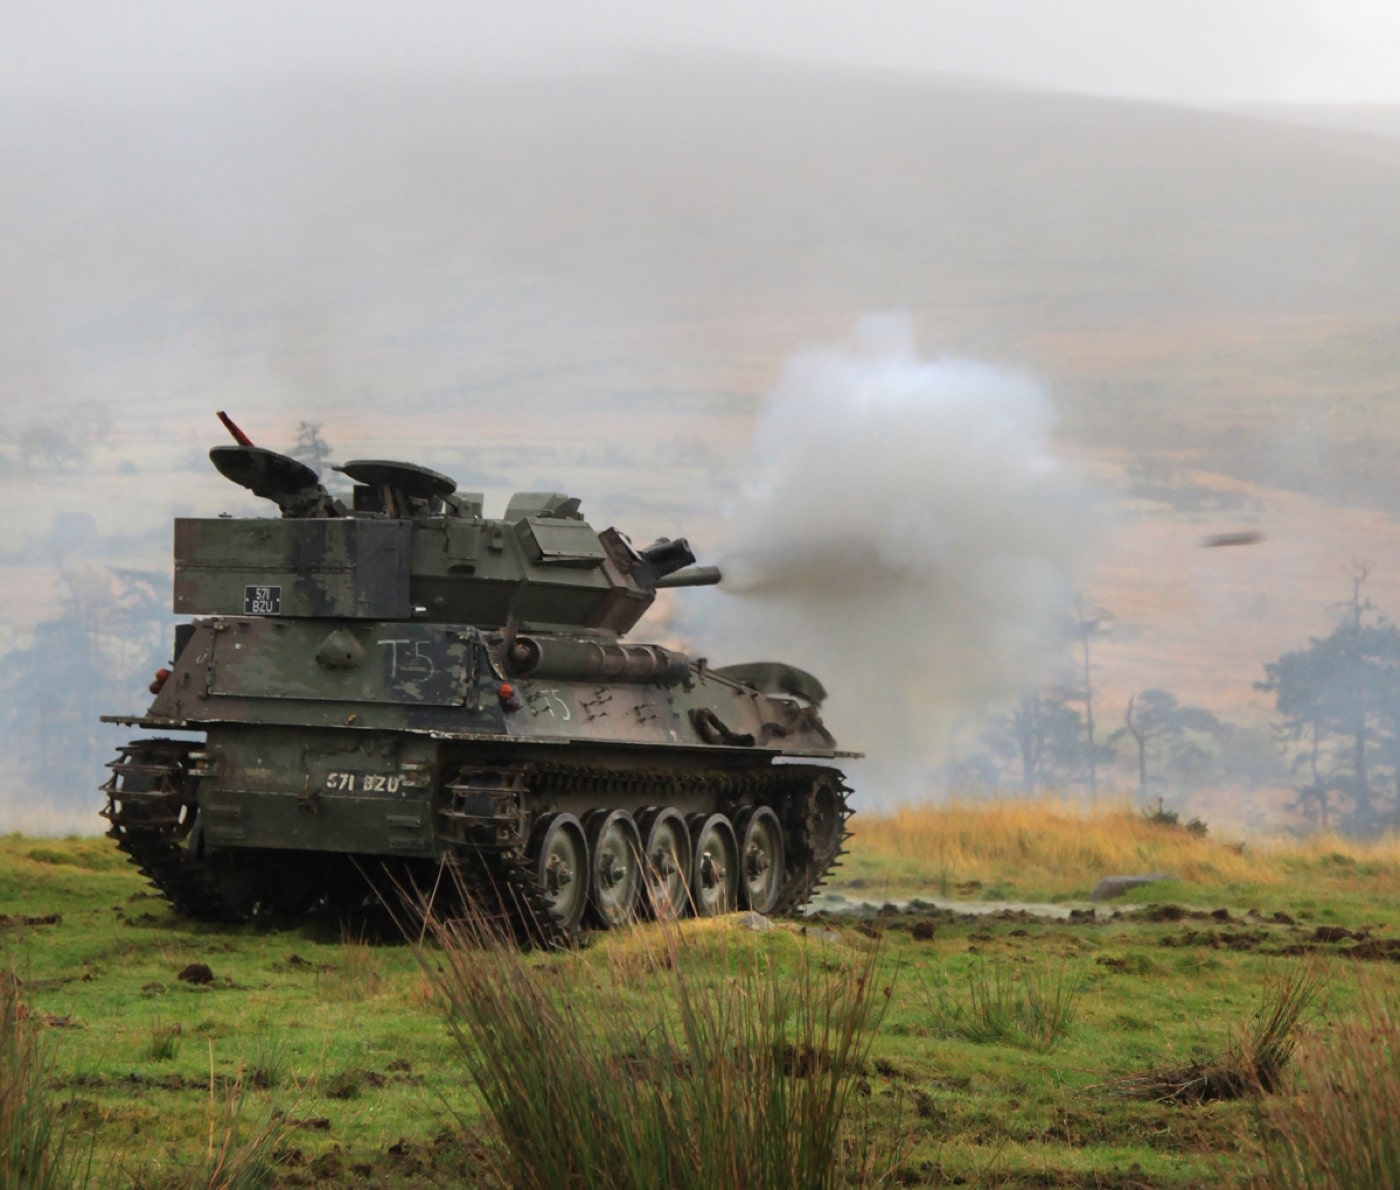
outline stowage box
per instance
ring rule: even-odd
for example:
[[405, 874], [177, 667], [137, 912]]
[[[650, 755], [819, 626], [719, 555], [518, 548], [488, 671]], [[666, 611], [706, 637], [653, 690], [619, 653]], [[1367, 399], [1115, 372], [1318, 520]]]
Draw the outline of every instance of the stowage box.
[[410, 618], [411, 521], [387, 519], [284, 519], [180, 518], [175, 521], [173, 610], [178, 614], [211, 615], [254, 615], [364, 619], [406, 619]]

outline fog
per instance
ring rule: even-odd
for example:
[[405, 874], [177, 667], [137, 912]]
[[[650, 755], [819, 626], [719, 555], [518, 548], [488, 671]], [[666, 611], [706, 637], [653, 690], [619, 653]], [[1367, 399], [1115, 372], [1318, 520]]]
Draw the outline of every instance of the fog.
[[[781, 5], [761, 19], [722, 9], [705, 32], [685, 9], [666, 27], [620, 3], [578, 17], [531, 7], [498, 28], [477, 9], [414, 6], [391, 29], [376, 10], [140, 7], [120, 16], [92, 5], [6, 6], [0, 20], [0, 544], [0, 727], [14, 763], [0, 785], [0, 826], [96, 829], [97, 786], [116, 734], [94, 728], [97, 713], [140, 711], [150, 670], [167, 657], [170, 517], [265, 511], [206, 464], [225, 407], [264, 445], [289, 448], [301, 422], [319, 423], [335, 457], [402, 456], [450, 473], [499, 511], [512, 490], [570, 490], [596, 525], [614, 523], [640, 540], [683, 534], [731, 572], [730, 590], [677, 592], [636, 635], [688, 644], [720, 664], [771, 656], [808, 666], [827, 685], [842, 743], [881, 760], [857, 795], [864, 805], [1020, 781], [996, 722], [1030, 688], [1082, 709], [1084, 678], [1057, 623], [1070, 598], [1109, 611], [1088, 675], [1107, 734], [1137, 691], [1162, 687], [1267, 742], [1273, 707], [1255, 687], [1267, 662], [1331, 628], [1353, 561], [1375, 559], [1367, 591], [1381, 613], [1399, 609], [1395, 381], [1400, 369], [1400, 152], [1388, 73], [1361, 68], [1393, 44], [1391, 18], [1305, 5], [1253, 9], [1084, 5], [1104, 36], [1069, 54], [1074, 19], [1048, 30], [1037, 6], [823, 9], [785, 40]], [[1209, 775], [1162, 774], [1156, 792], [1246, 827], [1289, 821], [1286, 756], [1230, 773], [1217, 740]], [[1200, 550], [1209, 534], [1249, 530], [1261, 541], [1248, 549]], [[1104, 787], [1135, 795], [1132, 766], [1105, 759]], [[1082, 762], [1044, 778], [1083, 791]]]
[[387, 7], [364, 2], [219, 0], [193, 8], [170, 0], [146, 0], [116, 8], [86, 0], [12, 0], [0, 13], [0, 80], [15, 88], [52, 94], [183, 95], [215, 81], [234, 80], [251, 89], [284, 77], [408, 74], [461, 80], [466, 75], [522, 78], [609, 70], [632, 56], [674, 51], [744, 53], [800, 61], [988, 79], [1033, 88], [1184, 102], [1393, 102], [1400, 98], [1400, 15], [1382, 0], [1137, 0], [1061, 0], [1052, 6], [1032, 0], [770, 0], [685, 0], [660, 6], [635, 0], [592, 0], [584, 6], [534, 0], [503, 6], [478, 1], [416, 0]]

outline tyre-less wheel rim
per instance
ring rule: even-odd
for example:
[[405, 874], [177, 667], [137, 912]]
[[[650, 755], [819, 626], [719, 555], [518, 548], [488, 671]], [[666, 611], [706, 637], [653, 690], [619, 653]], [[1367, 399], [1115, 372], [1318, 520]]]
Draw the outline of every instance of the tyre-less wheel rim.
[[781, 886], [784, 852], [780, 825], [774, 812], [767, 807], [758, 807], [744, 818], [740, 851], [741, 885], [746, 905], [753, 911], [764, 914], [771, 913], [777, 903]]
[[599, 812], [590, 822], [591, 863], [590, 893], [596, 914], [603, 924], [614, 927], [624, 924], [636, 915], [641, 891], [641, 862], [642, 844], [636, 823], [627, 811]]
[[705, 818], [694, 835], [695, 841], [691, 878], [691, 889], [696, 915], [711, 916], [732, 911], [737, 907], [739, 876], [737, 845], [732, 825], [724, 815], [716, 814]]
[[689, 905], [690, 837], [685, 821], [676, 809], [667, 809], [649, 812], [645, 817], [644, 876], [648, 907], [655, 917], [672, 918], [683, 915]]
[[543, 823], [536, 855], [536, 871], [538, 883], [551, 913], [562, 926], [570, 930], [578, 925], [587, 901], [589, 868], [587, 844], [579, 821], [570, 814], [558, 814]]

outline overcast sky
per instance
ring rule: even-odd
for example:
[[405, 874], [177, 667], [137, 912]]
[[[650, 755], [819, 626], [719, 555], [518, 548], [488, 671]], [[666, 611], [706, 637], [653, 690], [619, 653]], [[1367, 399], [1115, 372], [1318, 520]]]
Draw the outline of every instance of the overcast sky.
[[179, 94], [212, 80], [326, 73], [529, 74], [604, 69], [638, 51], [723, 49], [828, 62], [960, 74], [1048, 88], [1198, 103], [1400, 103], [1400, 5], [1393, 0], [578, 0], [400, 0], [396, 3], [355, 0], [133, 0], [121, 4], [67, 0], [0, 0], [0, 87], [50, 95]]

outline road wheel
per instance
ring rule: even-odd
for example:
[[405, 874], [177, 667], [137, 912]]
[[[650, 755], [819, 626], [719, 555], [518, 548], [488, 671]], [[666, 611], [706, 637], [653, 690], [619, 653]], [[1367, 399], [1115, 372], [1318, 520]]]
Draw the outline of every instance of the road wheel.
[[652, 808], [643, 813], [641, 821], [644, 867], [643, 875], [648, 909], [657, 919], [673, 919], [684, 915], [690, 904], [689, 888], [692, 852], [689, 832], [684, 818], [675, 808]]
[[779, 899], [783, 874], [784, 850], [780, 824], [774, 812], [765, 805], [746, 812], [740, 819], [740, 845], [741, 886], [744, 902], [749, 909], [765, 915], [771, 912]]
[[691, 873], [691, 890], [696, 916], [714, 916], [733, 911], [738, 908], [739, 876], [738, 849], [733, 826], [724, 814], [697, 815], [692, 818], [691, 829], [694, 845]]
[[590, 865], [589, 891], [594, 914], [601, 924], [616, 928], [634, 919], [639, 905], [642, 886], [642, 842], [637, 825], [629, 812], [621, 810], [600, 811], [590, 815], [588, 822]]
[[578, 819], [571, 814], [559, 813], [545, 818], [536, 826], [531, 854], [539, 887], [552, 915], [565, 930], [577, 929], [588, 901], [589, 869], [587, 840]]

